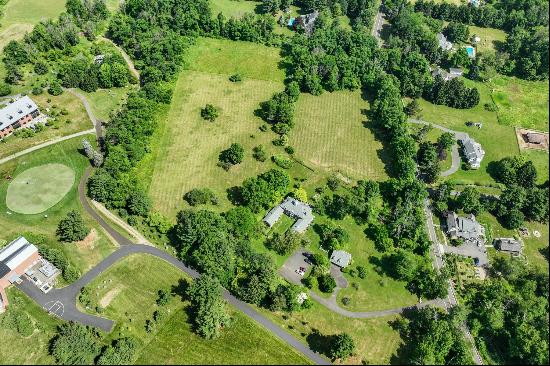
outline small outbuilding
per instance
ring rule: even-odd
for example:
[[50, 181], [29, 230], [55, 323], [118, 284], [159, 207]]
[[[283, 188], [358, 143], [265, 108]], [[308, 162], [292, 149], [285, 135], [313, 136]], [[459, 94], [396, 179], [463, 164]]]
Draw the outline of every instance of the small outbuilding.
[[352, 255], [349, 253], [345, 251], [341, 250], [336, 250], [331, 253], [330, 261], [337, 266], [341, 268], [345, 268], [346, 267], [351, 263]]
[[513, 238], [498, 238], [494, 239], [493, 244], [497, 250], [515, 255], [520, 255], [522, 250], [522, 242]]

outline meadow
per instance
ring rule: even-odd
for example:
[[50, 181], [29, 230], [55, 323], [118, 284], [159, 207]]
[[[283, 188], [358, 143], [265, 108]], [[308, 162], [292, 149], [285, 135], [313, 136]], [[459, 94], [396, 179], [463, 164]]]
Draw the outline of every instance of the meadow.
[[476, 44], [476, 48], [477, 52], [481, 54], [493, 53], [498, 46], [499, 45], [504, 43], [506, 38], [506, 33], [499, 29], [489, 28], [485, 28], [473, 26], [469, 26], [470, 35], [472, 36], [476, 35], [480, 37], [480, 42]]
[[241, 0], [211, 0], [210, 5], [212, 11], [212, 15], [217, 16], [220, 12], [227, 18], [235, 17], [236, 18], [242, 17], [246, 13], [259, 13], [259, 8], [261, 5], [261, 1]]
[[340, 172], [344, 175], [353, 179], [366, 179], [383, 180], [387, 178], [383, 161], [384, 155], [382, 143], [376, 140], [372, 131], [367, 126], [368, 122], [364, 112], [369, 109], [368, 102], [364, 101], [359, 91], [339, 91], [315, 96], [308, 94], [302, 94], [298, 101], [295, 115], [296, 125], [289, 135], [290, 145], [294, 147], [296, 157], [302, 160], [312, 168], [331, 173]]
[[[146, 255], [131, 255], [114, 265], [89, 285], [93, 302], [106, 308], [101, 315], [116, 321], [115, 328], [107, 337], [112, 339], [124, 336], [136, 336], [140, 341], [140, 350], [137, 356], [137, 364], [218, 364], [222, 363], [241, 364], [306, 364], [310, 362], [305, 357], [289, 347], [262, 327], [233, 308], [228, 305], [228, 309], [233, 319], [232, 326], [222, 331], [221, 337], [215, 340], [206, 340], [193, 333], [189, 320], [188, 309], [189, 304], [182, 292], [184, 288], [188, 286], [190, 279], [175, 267], [157, 258]], [[147, 333], [145, 329], [145, 321], [152, 318], [152, 313], [159, 308], [156, 304], [157, 292], [161, 289], [172, 291], [177, 293], [163, 309], [166, 313], [166, 318], [156, 326], [153, 332]]]
[[9, 0], [4, 9], [4, 15], [0, 21], [0, 50], [11, 40], [22, 38], [27, 31], [31, 31], [33, 26], [43, 19], [56, 18], [59, 14], [65, 10], [65, 0], [50, 0], [46, 1], [36, 0]]

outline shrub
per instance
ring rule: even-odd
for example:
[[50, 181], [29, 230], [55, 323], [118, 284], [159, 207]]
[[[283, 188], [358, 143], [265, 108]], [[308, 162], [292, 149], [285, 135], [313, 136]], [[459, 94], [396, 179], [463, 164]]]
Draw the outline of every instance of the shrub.
[[350, 304], [351, 301], [349, 297], [343, 297], [342, 300], [342, 304], [346, 306]]
[[0, 86], [0, 96], [5, 96], [10, 95], [12, 91], [11, 86], [5, 83], [1, 83]]
[[366, 268], [362, 266], [358, 266], [356, 267], [357, 271], [358, 277], [362, 279], [366, 278]]
[[219, 156], [219, 161], [226, 164], [231, 165], [239, 164], [243, 161], [244, 155], [244, 149], [241, 145], [237, 143], [233, 143], [229, 148], [221, 152]]
[[259, 145], [253, 148], [253, 157], [257, 160], [261, 162], [263, 162], [267, 160], [267, 151], [266, 153], [265, 148], [263, 145]]
[[204, 119], [212, 122], [215, 121], [219, 114], [218, 110], [212, 105], [211, 104], [207, 104], [204, 108], [201, 109], [201, 117]]
[[319, 289], [323, 292], [328, 293], [332, 293], [336, 287], [336, 282], [334, 278], [328, 273], [319, 277], [318, 282], [319, 280]]
[[231, 75], [229, 78], [230, 81], [233, 82], [238, 82], [242, 81], [242, 76], [238, 73]]
[[218, 200], [214, 193], [208, 188], [201, 189], [195, 188], [188, 192], [184, 195], [184, 199], [189, 205], [194, 206], [202, 204], [209, 204], [207, 203], [217, 204]]
[[289, 146], [286, 146], [285, 148], [285, 152], [286, 152], [290, 155], [294, 154], [295, 151], [293, 147]]
[[60, 240], [66, 242], [71, 242], [83, 240], [87, 236], [90, 231], [89, 227], [86, 227], [82, 218], [79, 212], [72, 210], [67, 215], [67, 216], [60, 221], [56, 232]]
[[49, 87], [48, 89], [48, 93], [54, 96], [57, 96], [62, 94], [63, 92], [63, 90], [61, 86], [58, 81], [55, 81], [51, 82]]
[[293, 161], [284, 157], [279, 156], [275, 155], [276, 156], [272, 156], [272, 161], [278, 166], [284, 169], [290, 169], [293, 165]]
[[33, 86], [32, 93], [34, 95], [39, 95], [43, 93], [43, 88], [39, 86], [35, 86], [34, 88]]

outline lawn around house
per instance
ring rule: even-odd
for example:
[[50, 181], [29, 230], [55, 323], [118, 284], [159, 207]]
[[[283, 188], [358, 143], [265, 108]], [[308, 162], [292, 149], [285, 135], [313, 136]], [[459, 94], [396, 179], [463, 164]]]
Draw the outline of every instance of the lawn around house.
[[[77, 196], [78, 184], [85, 169], [89, 164], [88, 159], [79, 152], [82, 138], [77, 137], [36, 151], [0, 165], [0, 238], [9, 241], [27, 233], [40, 234], [46, 237], [46, 245], [55, 248], [62, 250], [72, 263], [82, 272], [86, 271], [113, 251], [115, 247], [99, 227], [97, 223], [83, 211]], [[10, 181], [6, 180], [6, 176], [17, 177], [20, 173], [32, 168], [46, 165], [47, 164], [62, 164], [70, 168], [75, 174], [74, 181], [66, 195], [56, 204], [42, 213], [33, 215], [19, 214], [11, 211], [6, 205], [6, 195]], [[83, 214], [83, 218], [87, 226], [94, 229], [95, 234], [86, 242], [78, 244], [60, 244], [56, 237], [56, 229], [59, 222], [70, 210], [77, 210]], [[93, 138], [88, 139], [95, 146]]]
[[503, 30], [492, 28], [485, 28], [473, 26], [469, 26], [469, 32], [471, 36], [475, 35], [479, 36], [481, 40], [475, 46], [478, 53], [482, 54], [493, 53], [499, 44], [503, 44], [506, 39], [506, 34]]
[[[189, 277], [176, 268], [160, 259], [147, 255], [140, 254], [127, 257], [110, 268], [88, 286], [92, 293], [91, 298], [93, 303], [101, 306], [106, 310], [100, 315], [115, 320], [115, 328], [109, 336], [114, 339], [123, 336], [135, 336], [141, 341], [137, 364], [218, 364], [222, 363], [241, 364], [305, 364], [309, 363], [307, 358], [288, 346], [259, 325], [231, 307], [227, 306], [234, 320], [231, 327], [222, 331], [221, 337], [215, 340], [206, 340], [193, 333], [187, 312], [188, 302], [181, 297], [181, 289], [186, 287], [190, 281]], [[145, 321], [152, 318], [152, 313], [160, 307], [155, 303], [159, 289], [170, 290], [179, 286], [180, 292], [163, 307], [168, 316], [150, 333], [145, 332]]]
[[[6, 157], [17, 152], [56, 138], [73, 134], [82, 131], [88, 130], [93, 128], [92, 122], [88, 116], [82, 102], [75, 96], [67, 92], [65, 92], [59, 96], [52, 96], [44, 93], [40, 96], [30, 96], [37, 104], [41, 112], [48, 115], [57, 114], [56, 121], [52, 121], [51, 126], [46, 126], [44, 130], [37, 133], [31, 137], [24, 137], [11, 135], [0, 141], [0, 158]], [[61, 114], [62, 110], [66, 110], [68, 114]]]

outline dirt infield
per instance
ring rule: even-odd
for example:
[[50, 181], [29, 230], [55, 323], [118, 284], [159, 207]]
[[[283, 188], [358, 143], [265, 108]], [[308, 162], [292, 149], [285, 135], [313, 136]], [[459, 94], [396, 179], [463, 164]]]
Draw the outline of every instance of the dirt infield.
[[[545, 132], [538, 131], [521, 128], [516, 128], [516, 135], [518, 143], [520, 149], [531, 149], [547, 151], [549, 150], [549, 134]], [[535, 137], [541, 140], [536, 143], [532, 142], [534, 141], [529, 141], [529, 137]]]

